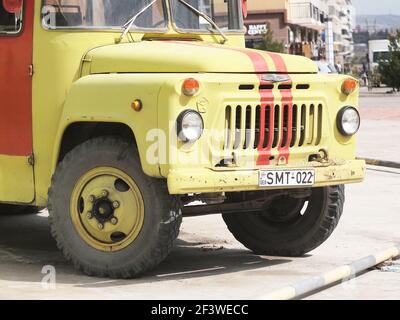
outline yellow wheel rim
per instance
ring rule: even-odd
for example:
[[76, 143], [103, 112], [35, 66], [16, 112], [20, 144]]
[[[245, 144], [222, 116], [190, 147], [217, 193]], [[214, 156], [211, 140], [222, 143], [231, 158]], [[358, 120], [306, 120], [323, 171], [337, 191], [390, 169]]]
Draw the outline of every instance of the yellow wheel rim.
[[130, 245], [138, 236], [142, 228], [144, 221], [144, 203], [142, 195], [138, 187], [131, 177], [119, 169], [108, 167], [99, 167], [85, 173], [78, 181], [73, 189], [70, 206], [70, 210], [72, 221], [76, 229], [84, 241], [93, 248], [103, 251], [112, 252], [120, 250]]

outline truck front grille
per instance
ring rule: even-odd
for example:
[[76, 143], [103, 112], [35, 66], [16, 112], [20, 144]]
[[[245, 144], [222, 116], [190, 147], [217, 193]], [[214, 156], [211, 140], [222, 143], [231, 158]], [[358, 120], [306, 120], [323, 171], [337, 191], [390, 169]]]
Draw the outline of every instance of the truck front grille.
[[323, 116], [323, 104], [297, 104], [291, 105], [283, 104], [281, 105], [268, 105], [264, 107], [257, 105], [230, 105], [226, 106], [225, 115], [225, 150], [276, 149], [288, 147], [317, 146], [321, 143]]

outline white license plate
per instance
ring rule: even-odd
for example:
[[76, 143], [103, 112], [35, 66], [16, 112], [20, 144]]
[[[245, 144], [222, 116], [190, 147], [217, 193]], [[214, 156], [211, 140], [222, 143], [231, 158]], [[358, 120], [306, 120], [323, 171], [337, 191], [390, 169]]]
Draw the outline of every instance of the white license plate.
[[299, 186], [313, 186], [315, 183], [315, 170], [261, 170], [259, 173], [259, 187], [276, 187]]

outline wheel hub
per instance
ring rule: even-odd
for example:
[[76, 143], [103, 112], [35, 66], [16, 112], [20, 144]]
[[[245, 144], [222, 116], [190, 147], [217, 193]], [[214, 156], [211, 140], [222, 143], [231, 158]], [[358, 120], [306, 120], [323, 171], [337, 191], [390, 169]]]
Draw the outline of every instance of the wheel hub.
[[142, 195], [138, 187], [131, 177], [118, 169], [106, 167], [100, 167], [92, 170], [83, 175], [77, 183], [73, 191], [71, 199], [71, 215], [74, 225], [84, 241], [91, 246], [102, 251], [115, 251], [120, 250], [132, 243], [141, 231], [144, 220], [144, 203]]
[[286, 197], [280, 197], [273, 201], [271, 205], [268, 207], [263, 216], [271, 222], [276, 223], [282, 223], [286, 224], [292, 222], [301, 217], [300, 212], [304, 205], [306, 199], [298, 199]]
[[103, 223], [110, 221], [114, 216], [115, 209], [114, 208], [112, 204], [112, 201], [107, 197], [103, 197], [99, 199], [96, 199], [93, 205], [93, 209], [92, 212], [94, 217], [98, 222]]

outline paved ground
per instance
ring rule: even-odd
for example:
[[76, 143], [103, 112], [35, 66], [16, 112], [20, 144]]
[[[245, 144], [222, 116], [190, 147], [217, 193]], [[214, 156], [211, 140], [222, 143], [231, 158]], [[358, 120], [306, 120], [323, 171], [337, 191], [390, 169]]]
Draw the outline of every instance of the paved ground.
[[[398, 197], [400, 186], [400, 171], [370, 168], [365, 183], [347, 187], [347, 200], [344, 217], [334, 235], [322, 246], [304, 258], [264, 257], [251, 254], [233, 239], [219, 216], [192, 218], [185, 219], [177, 246], [167, 260], [149, 275], [137, 280], [124, 281], [90, 278], [76, 272], [62, 257], [50, 236], [45, 212], [38, 216], [0, 216], [0, 299], [30, 298], [49, 299], [88, 298], [113, 299], [250, 299], [324, 271], [381, 250], [400, 242], [400, 204]], [[360, 154], [377, 157], [384, 156], [391, 160], [400, 160], [399, 140], [400, 136], [400, 121], [380, 119], [384, 109], [377, 109], [381, 104], [386, 108], [395, 108], [400, 98], [382, 95], [376, 102], [370, 97], [363, 97], [361, 101], [362, 111], [366, 113], [360, 139]], [[310, 299], [400, 299], [400, 273], [373, 271], [359, 277], [350, 283], [336, 286], [308, 298]], [[56, 268], [56, 289], [42, 287], [42, 267], [50, 264]]]
[[398, 149], [400, 138], [400, 93], [396, 94], [384, 94], [388, 89], [374, 89], [370, 94], [363, 90], [360, 99], [360, 108], [363, 119], [359, 140], [359, 155], [376, 159], [396, 161], [400, 161], [400, 154]]

